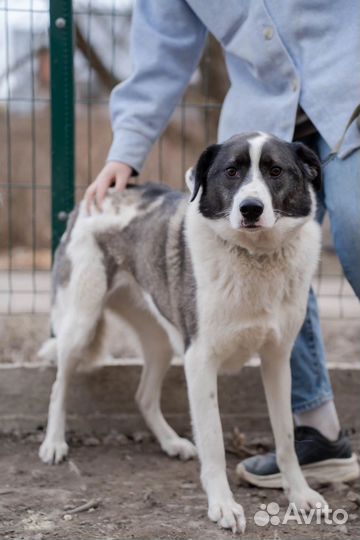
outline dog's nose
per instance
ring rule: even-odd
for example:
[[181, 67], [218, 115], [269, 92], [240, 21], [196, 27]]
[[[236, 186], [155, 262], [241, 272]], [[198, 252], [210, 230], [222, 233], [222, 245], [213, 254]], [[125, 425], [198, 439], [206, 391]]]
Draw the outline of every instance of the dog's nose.
[[255, 198], [247, 198], [241, 202], [239, 208], [241, 213], [247, 220], [252, 221], [256, 221], [260, 217], [262, 213], [264, 208], [264, 204], [259, 199]]

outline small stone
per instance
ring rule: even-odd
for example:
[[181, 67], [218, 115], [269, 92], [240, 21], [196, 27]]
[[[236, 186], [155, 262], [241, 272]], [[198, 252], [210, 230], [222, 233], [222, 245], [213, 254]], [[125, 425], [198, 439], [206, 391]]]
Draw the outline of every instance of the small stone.
[[147, 442], [151, 440], [151, 434], [147, 431], [138, 431], [133, 433], [132, 437], [134, 441], [134, 442], [138, 443]]
[[92, 447], [100, 445], [100, 441], [97, 437], [93, 436], [88, 436], [90, 437], [85, 437], [83, 441], [83, 445], [86, 446]]
[[336, 526], [336, 529], [343, 534], [348, 534], [348, 530], [345, 524], [340, 525]]
[[71, 521], [73, 518], [74, 517], [70, 514], [65, 514], [63, 517], [64, 520], [67, 521]]
[[95, 509], [96, 508], [92, 507], [88, 510], [88, 513], [91, 513], [95, 511]]
[[359, 518], [358, 514], [351, 513], [350, 515], [349, 513], [349, 521], [354, 521], [358, 519]]
[[28, 434], [26, 437], [26, 441], [28, 442], [39, 443], [43, 442], [44, 438], [44, 433], [40, 431], [37, 432]]
[[45, 476], [44, 472], [38, 469], [33, 469], [31, 472], [31, 477], [35, 480], [40, 480], [44, 478]]
[[360, 506], [360, 495], [352, 491], [349, 491], [347, 495], [347, 499], [352, 502], [353, 502], [359, 506]]
[[152, 493], [146, 493], [143, 498], [146, 503], [151, 507], [154, 507], [158, 505], [158, 502]]
[[103, 438], [103, 443], [106, 445], [118, 444], [120, 445], [127, 444], [129, 443], [129, 439], [125, 435], [114, 430], [111, 430], [111, 432]]

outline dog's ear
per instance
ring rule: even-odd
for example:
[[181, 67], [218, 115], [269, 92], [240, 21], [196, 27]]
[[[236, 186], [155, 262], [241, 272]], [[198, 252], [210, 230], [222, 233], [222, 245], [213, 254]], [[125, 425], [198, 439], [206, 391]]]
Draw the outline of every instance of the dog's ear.
[[200, 157], [195, 168], [191, 173], [191, 177], [189, 177], [190, 183], [192, 194], [190, 201], [191, 203], [195, 199], [201, 186], [205, 186], [209, 169], [215, 158], [219, 150], [221, 145], [215, 144], [206, 148]]
[[311, 182], [313, 186], [316, 191], [320, 191], [322, 186], [322, 166], [320, 161], [317, 155], [308, 147], [305, 144], [298, 142], [292, 144], [294, 150], [300, 161], [301, 167], [307, 179]]

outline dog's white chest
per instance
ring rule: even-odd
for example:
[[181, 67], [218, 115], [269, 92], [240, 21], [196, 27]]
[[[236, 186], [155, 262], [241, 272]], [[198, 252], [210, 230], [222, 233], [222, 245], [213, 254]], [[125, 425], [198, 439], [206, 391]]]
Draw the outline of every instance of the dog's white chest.
[[270, 256], [253, 257], [235, 250], [223, 251], [222, 258], [216, 251], [214, 243], [206, 249], [206, 241], [193, 243], [194, 271], [196, 276], [199, 323], [198, 337], [207, 349], [210, 355], [217, 358], [221, 365], [234, 365], [241, 366], [248, 358], [261, 351], [264, 346], [294, 339], [294, 328], [298, 329], [304, 316], [309, 279], [309, 268], [308, 255], [303, 248], [308, 243], [298, 240], [295, 247], [289, 246], [288, 250], [282, 250]]
[[266, 343], [278, 343], [286, 331], [287, 311], [286, 305], [282, 300], [282, 295], [271, 296], [268, 290], [263, 290], [263, 301], [261, 301], [261, 293], [252, 303], [250, 298], [251, 292], [235, 286], [231, 288], [232, 294], [223, 295], [220, 290], [218, 297], [214, 295], [211, 299], [205, 294], [201, 302], [200, 312], [199, 337], [203, 339], [211, 353], [225, 368], [237, 369], [252, 356], [260, 351]]

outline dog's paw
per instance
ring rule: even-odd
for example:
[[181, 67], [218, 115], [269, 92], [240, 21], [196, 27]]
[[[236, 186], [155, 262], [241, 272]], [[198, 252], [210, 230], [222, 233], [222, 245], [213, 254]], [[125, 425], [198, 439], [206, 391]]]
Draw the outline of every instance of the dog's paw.
[[233, 533], [244, 533], [246, 525], [246, 521], [243, 509], [241, 505], [236, 503], [232, 497], [223, 500], [213, 501], [209, 503], [208, 516], [210, 520], [217, 523], [222, 528], [227, 529], [231, 529]]
[[55, 464], [59, 463], [67, 456], [69, 448], [65, 441], [55, 441], [45, 438], [39, 449], [39, 456], [44, 463], [51, 464]]
[[162, 445], [162, 449], [171, 457], [175, 457], [178, 456], [180, 459], [185, 461], [196, 457], [197, 453], [195, 445], [185, 438], [178, 437], [168, 441]]
[[290, 492], [289, 497], [290, 503], [294, 503], [297, 509], [300, 510], [300, 509], [309, 510], [312, 508], [320, 508], [325, 510], [328, 506], [328, 504], [322, 495], [309, 487], [308, 487], [298, 492]]

